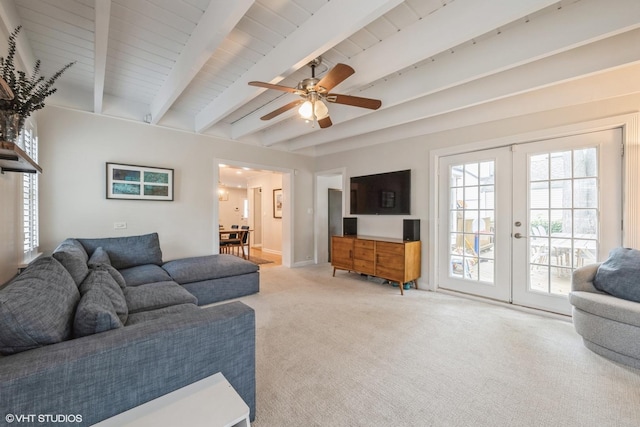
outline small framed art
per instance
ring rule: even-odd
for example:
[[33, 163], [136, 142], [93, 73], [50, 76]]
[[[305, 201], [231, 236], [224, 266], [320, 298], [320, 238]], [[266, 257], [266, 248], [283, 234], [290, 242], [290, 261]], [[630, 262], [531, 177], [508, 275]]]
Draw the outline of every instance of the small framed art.
[[281, 189], [274, 189], [273, 192], [273, 217], [276, 218], [282, 218], [283, 200], [283, 190]]
[[151, 200], [162, 201], [173, 201], [173, 180], [174, 170], [170, 169], [133, 165], [111, 163], [107, 161], [106, 166], [106, 195], [107, 199]]

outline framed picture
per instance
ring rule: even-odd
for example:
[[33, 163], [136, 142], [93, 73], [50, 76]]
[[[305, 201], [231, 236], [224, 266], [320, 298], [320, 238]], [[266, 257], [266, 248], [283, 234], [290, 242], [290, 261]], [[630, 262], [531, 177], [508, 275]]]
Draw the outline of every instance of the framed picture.
[[276, 218], [282, 218], [283, 198], [283, 193], [282, 189], [274, 189], [273, 192], [273, 217]]
[[162, 201], [173, 201], [173, 180], [174, 170], [144, 166], [111, 163], [106, 162], [106, 195], [107, 199], [151, 200]]

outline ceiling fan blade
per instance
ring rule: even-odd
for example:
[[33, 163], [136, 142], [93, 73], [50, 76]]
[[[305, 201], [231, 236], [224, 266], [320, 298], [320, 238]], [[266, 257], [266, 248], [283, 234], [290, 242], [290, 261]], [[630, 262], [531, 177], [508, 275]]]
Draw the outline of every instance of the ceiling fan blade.
[[281, 107], [262, 117], [261, 116], [261, 120], [269, 120], [295, 107], [303, 103], [305, 101], [302, 99], [298, 100], [296, 100], [287, 104], [282, 107]]
[[347, 95], [333, 94], [326, 94], [326, 100], [330, 102], [347, 105], [376, 110], [381, 107], [381, 101], [379, 100], [369, 98], [365, 98]]
[[248, 84], [252, 86], [261, 87], [269, 89], [273, 89], [287, 92], [296, 93], [300, 92], [298, 89], [290, 87], [262, 82], [256, 81], [252, 81], [248, 83]]
[[328, 93], [326, 97], [325, 97], [327, 101], [332, 102], [339, 104], [350, 105], [354, 107], [367, 108], [373, 110], [377, 110], [382, 105], [382, 101], [378, 99], [366, 98], [362, 98], [358, 96], [344, 95], [340, 95], [336, 93]]
[[338, 63], [335, 67], [330, 70], [318, 83], [315, 87], [321, 87], [325, 89], [323, 92], [328, 92], [340, 83], [346, 79], [350, 76], [355, 73], [354, 69], [346, 64]]
[[320, 128], [327, 128], [331, 126], [332, 126], [332, 122], [329, 116], [326, 116], [325, 118], [317, 120]]

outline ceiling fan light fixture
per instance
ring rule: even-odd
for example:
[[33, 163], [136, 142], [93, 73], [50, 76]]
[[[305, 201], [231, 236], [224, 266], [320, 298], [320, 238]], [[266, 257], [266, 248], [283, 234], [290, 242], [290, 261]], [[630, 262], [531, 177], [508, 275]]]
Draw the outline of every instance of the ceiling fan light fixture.
[[312, 101], [307, 100], [302, 104], [298, 110], [298, 112], [303, 119], [309, 120], [313, 119], [313, 106], [311, 102]]
[[329, 111], [325, 103], [320, 100], [317, 100], [314, 102], [307, 100], [299, 108], [298, 112], [303, 119], [310, 121], [315, 119], [319, 120], [324, 118], [328, 116]]
[[329, 110], [328, 112], [328, 107], [320, 100], [319, 100], [315, 102], [315, 115], [318, 120], [322, 119], [328, 116]]

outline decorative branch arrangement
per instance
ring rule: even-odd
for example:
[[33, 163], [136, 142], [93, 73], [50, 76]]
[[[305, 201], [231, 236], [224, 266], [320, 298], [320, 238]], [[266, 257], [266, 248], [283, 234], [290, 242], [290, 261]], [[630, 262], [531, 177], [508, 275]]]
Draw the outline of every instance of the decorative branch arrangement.
[[40, 75], [40, 60], [36, 61], [31, 77], [29, 78], [25, 72], [16, 70], [14, 63], [16, 51], [16, 38], [22, 26], [18, 26], [10, 35], [8, 39], [8, 54], [6, 58], [0, 57], [0, 76], [6, 81], [8, 85], [14, 93], [13, 99], [0, 99], [0, 108], [5, 114], [12, 113], [16, 113], [21, 117], [20, 124], [23, 125], [24, 121], [31, 113], [44, 107], [44, 100], [58, 89], [52, 87], [58, 78], [69, 68], [75, 63], [75, 61], [66, 65], [51, 77], [45, 80], [45, 77]]

